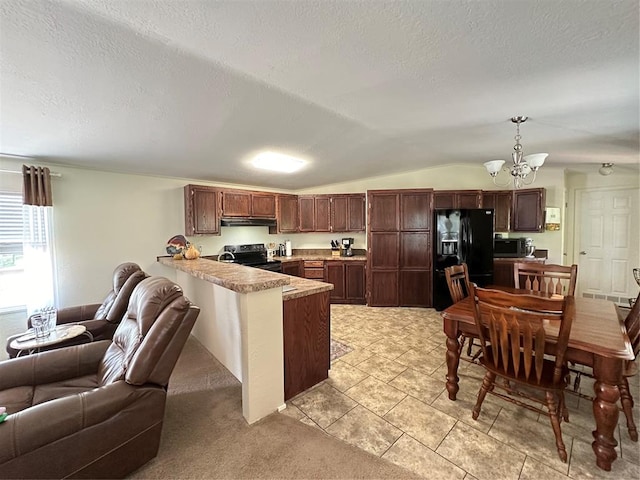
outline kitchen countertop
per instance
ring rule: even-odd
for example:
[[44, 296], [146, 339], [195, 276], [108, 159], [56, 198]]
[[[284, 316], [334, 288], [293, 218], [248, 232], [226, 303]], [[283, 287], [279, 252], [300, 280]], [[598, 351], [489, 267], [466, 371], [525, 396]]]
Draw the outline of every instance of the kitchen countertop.
[[226, 263], [205, 259], [186, 260], [186, 259], [177, 260], [170, 257], [157, 257], [157, 261], [162, 264], [185, 272], [195, 277], [239, 293], [250, 293], [288, 285], [295, 288], [294, 290], [283, 292], [283, 300], [298, 298], [334, 289], [332, 284], [296, 277], [231, 263]]

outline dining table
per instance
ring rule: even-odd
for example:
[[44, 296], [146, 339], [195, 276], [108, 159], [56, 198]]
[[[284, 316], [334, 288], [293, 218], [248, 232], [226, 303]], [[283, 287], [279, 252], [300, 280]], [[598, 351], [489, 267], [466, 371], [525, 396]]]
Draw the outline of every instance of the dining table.
[[[613, 435], [618, 422], [619, 410], [617, 403], [620, 398], [618, 386], [622, 381], [622, 374], [625, 361], [635, 359], [633, 350], [623, 322], [618, 316], [615, 304], [609, 300], [581, 297], [575, 297], [575, 317], [573, 321], [565, 359], [570, 362], [591, 367], [595, 380], [594, 387], [593, 414], [596, 426], [593, 435], [592, 448], [595, 454], [597, 467], [610, 472], [612, 462], [618, 457], [615, 449], [618, 443]], [[454, 401], [459, 389], [457, 372], [459, 364], [461, 349], [459, 339], [461, 335], [477, 337], [478, 333], [474, 318], [474, 299], [469, 296], [442, 311], [444, 331], [447, 337], [446, 344], [447, 349], [446, 356], [447, 370], [446, 383], [449, 399]], [[487, 287], [518, 294], [547, 295], [539, 292], [500, 286]], [[550, 334], [553, 341], [553, 327], [549, 325]]]

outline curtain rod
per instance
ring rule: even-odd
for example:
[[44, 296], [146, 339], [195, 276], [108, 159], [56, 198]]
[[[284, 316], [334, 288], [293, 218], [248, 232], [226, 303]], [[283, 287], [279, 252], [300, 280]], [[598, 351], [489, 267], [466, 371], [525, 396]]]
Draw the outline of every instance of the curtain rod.
[[[22, 174], [22, 171], [0, 169], [0, 173], [18, 174]], [[62, 175], [61, 173], [53, 172], [50, 171], [50, 176], [53, 177], [62, 177]]]

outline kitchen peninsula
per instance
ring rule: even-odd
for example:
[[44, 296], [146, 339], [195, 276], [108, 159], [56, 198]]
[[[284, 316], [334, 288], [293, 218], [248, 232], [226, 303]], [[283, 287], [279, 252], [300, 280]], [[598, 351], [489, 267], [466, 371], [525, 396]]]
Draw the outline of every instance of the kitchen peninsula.
[[192, 333], [242, 384], [243, 415], [250, 424], [279, 409], [284, 408], [285, 400], [327, 378], [330, 362], [329, 293], [333, 286], [323, 282], [295, 277], [230, 263], [218, 262], [206, 259], [176, 260], [170, 257], [158, 257], [158, 262], [176, 271], [175, 280], [183, 289], [187, 297], [202, 309]]

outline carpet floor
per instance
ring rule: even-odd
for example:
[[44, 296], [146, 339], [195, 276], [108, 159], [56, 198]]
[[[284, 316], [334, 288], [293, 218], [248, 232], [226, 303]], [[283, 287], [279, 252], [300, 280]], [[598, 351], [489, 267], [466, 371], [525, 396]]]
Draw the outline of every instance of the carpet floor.
[[289, 478], [293, 479], [332, 478], [340, 479], [373, 478], [404, 479], [420, 477], [383, 459], [329, 436], [320, 430], [306, 425], [286, 415], [275, 413], [250, 426], [242, 415], [240, 383], [194, 338], [190, 337], [171, 378], [159, 455], [128, 478], [209, 478], [258, 479]]

